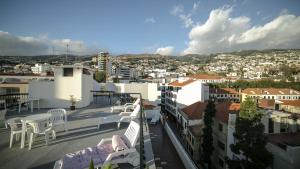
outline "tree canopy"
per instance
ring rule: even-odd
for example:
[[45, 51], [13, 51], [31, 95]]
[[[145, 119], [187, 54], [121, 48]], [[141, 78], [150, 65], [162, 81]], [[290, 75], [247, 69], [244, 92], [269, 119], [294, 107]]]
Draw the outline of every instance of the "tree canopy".
[[234, 154], [236, 158], [231, 159], [227, 159], [227, 163], [230, 169], [265, 169], [271, 164], [273, 157], [271, 153], [265, 147], [267, 143], [267, 138], [264, 134], [264, 126], [261, 122], [262, 113], [256, 110], [256, 103], [250, 98], [246, 98], [246, 100], [241, 104], [241, 108], [239, 116], [236, 121], [234, 137], [235, 139], [235, 144], [231, 144], [230, 147], [231, 150]]

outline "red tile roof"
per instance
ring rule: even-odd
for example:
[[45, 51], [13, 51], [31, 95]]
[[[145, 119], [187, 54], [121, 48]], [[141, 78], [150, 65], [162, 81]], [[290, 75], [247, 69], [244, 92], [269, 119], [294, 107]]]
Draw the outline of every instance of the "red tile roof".
[[184, 113], [183, 117], [184, 116], [189, 119], [193, 120], [197, 119], [201, 119], [204, 111], [206, 107], [207, 103], [208, 102], [199, 102], [201, 101], [197, 102], [185, 107], [186, 108], [184, 108], [180, 110]]
[[[240, 105], [239, 103], [223, 102], [219, 102], [221, 103], [216, 103], [216, 111], [215, 118], [220, 121], [224, 123], [228, 123], [229, 113], [238, 113], [240, 109]], [[207, 105], [207, 102], [197, 102], [182, 109], [180, 110], [184, 113], [183, 116], [188, 119], [193, 120], [198, 119], [202, 119], [203, 115], [203, 113]]]
[[258, 102], [258, 106], [262, 108], [274, 108], [275, 104], [275, 100], [273, 99], [269, 100], [271, 99], [259, 99]]
[[195, 81], [196, 80], [189, 79], [188, 80], [181, 82], [180, 82], [177, 80], [168, 84], [169, 86], [182, 87], [187, 85]]
[[215, 119], [217, 119], [217, 120], [227, 124], [228, 122], [229, 117], [229, 113], [238, 113], [240, 109], [240, 104], [238, 103], [225, 102], [221, 102], [216, 104], [216, 110]]
[[217, 75], [202, 74], [197, 74], [189, 76], [190, 78], [199, 79], [211, 80], [222, 79], [222, 77]]
[[300, 91], [292, 90], [294, 89], [282, 88], [249, 88], [245, 89], [241, 92], [243, 93], [251, 95], [300, 95]]
[[210, 88], [209, 91], [210, 93], [215, 94], [239, 94], [239, 92], [234, 89], [230, 88]]
[[287, 105], [291, 106], [300, 107], [300, 100], [279, 100], [284, 103], [281, 104], [283, 105]]

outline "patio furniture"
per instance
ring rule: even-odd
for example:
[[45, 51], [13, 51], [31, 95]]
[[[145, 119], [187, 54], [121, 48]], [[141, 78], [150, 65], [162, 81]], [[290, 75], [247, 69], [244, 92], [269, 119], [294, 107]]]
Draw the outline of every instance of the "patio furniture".
[[[135, 147], [139, 136], [140, 128], [139, 124], [133, 121], [132, 120], [126, 131], [123, 136], [115, 135], [110, 138], [105, 138], [101, 140], [99, 144], [95, 147], [89, 147], [85, 149], [72, 153], [66, 154], [62, 159], [55, 162], [54, 169], [71, 169], [75, 168], [80, 169], [89, 168], [90, 160], [93, 159], [94, 165], [96, 167], [100, 167], [104, 165], [109, 163], [111, 164], [128, 163], [134, 166], [138, 166], [140, 157]], [[116, 148], [121, 145], [124, 147], [120, 149]]]
[[25, 135], [27, 127], [27, 123], [28, 124], [32, 122], [37, 122], [43, 120], [45, 120], [49, 122], [50, 120], [51, 114], [43, 113], [41, 114], [37, 114], [28, 116], [21, 118], [22, 125], [22, 129], [21, 144], [21, 148], [24, 148], [25, 142]]
[[140, 102], [140, 98], [137, 98], [135, 102], [133, 103], [127, 103], [123, 105], [116, 106], [112, 106], [111, 108], [111, 112], [113, 112], [117, 110], [120, 111], [125, 111], [125, 112], [129, 110], [130, 109], [134, 109], [136, 105], [137, 106]]
[[29, 122], [27, 123], [31, 126], [31, 130], [28, 130], [29, 140], [29, 146], [28, 150], [31, 150], [32, 145], [34, 137], [37, 135], [44, 135], [45, 137], [45, 141], [47, 146], [49, 142], [49, 133], [52, 133], [52, 138], [54, 139], [56, 138], [56, 134], [54, 130], [53, 130], [51, 125], [50, 124], [48, 119], [39, 119], [41, 120], [37, 120]]
[[14, 135], [16, 135], [16, 141], [18, 141], [20, 136], [21, 136], [22, 130], [22, 123], [20, 118], [13, 118], [8, 120], [7, 121], [7, 122], [11, 130], [10, 141], [9, 148], [11, 148], [13, 143]]
[[118, 128], [119, 128], [121, 123], [124, 122], [128, 122], [126, 123], [130, 122], [135, 119], [138, 118], [138, 115], [140, 111], [140, 105], [138, 104], [134, 109], [132, 112], [123, 112], [118, 115], [113, 115], [105, 117], [100, 117], [100, 120], [98, 125], [98, 129], [100, 129], [100, 126], [103, 124], [114, 123], [118, 123]]
[[67, 113], [65, 109], [52, 109], [47, 112], [49, 114], [51, 114], [50, 120], [52, 127], [61, 126], [65, 127], [64, 128], [64, 132], [65, 131], [69, 130], [67, 128]]

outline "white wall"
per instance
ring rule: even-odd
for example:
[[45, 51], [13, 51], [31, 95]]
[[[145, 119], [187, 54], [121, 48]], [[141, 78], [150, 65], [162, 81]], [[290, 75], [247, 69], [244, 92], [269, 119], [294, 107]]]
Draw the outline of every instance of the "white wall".
[[54, 70], [55, 75], [54, 77], [54, 81], [32, 81], [29, 83], [29, 87], [28, 91], [31, 96], [35, 97], [40, 98], [40, 108], [68, 108], [71, 106], [70, 97], [72, 94], [77, 101], [75, 107], [79, 108], [88, 106], [93, 99], [92, 94], [90, 91], [93, 90], [93, 82], [92, 75], [88, 75], [82, 74], [82, 68], [76, 66], [73, 70], [73, 77], [63, 77], [63, 68], [59, 67]]
[[159, 92], [158, 89], [158, 84], [156, 83], [113, 83], [117, 86], [118, 90], [117, 92], [124, 93], [140, 93], [142, 94], [142, 98], [151, 101], [156, 101], [161, 94], [160, 90]]
[[209, 98], [208, 87], [204, 85], [200, 81], [196, 81], [192, 83], [183, 87], [182, 88], [182, 89], [178, 91], [176, 102], [187, 106], [199, 101], [204, 101], [208, 99]]

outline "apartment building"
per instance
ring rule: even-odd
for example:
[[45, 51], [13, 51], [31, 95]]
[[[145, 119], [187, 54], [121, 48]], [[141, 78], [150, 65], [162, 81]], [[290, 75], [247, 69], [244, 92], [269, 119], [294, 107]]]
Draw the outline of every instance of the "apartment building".
[[[215, 168], [226, 168], [225, 162], [225, 158], [228, 154], [232, 154], [230, 150], [229, 145], [234, 143], [233, 135], [234, 131], [235, 119], [240, 109], [240, 103], [225, 102], [216, 102], [215, 106], [216, 112], [214, 119], [213, 132], [213, 141], [214, 151], [212, 156], [212, 160]], [[195, 161], [199, 160], [201, 156], [201, 148], [202, 132], [204, 125], [203, 118], [205, 109], [208, 103], [199, 101], [183, 108], [178, 111], [177, 122], [179, 124], [182, 136], [185, 140], [186, 146], [188, 152]]]
[[242, 96], [241, 100], [244, 101], [246, 97], [249, 97], [257, 99], [265, 99], [284, 100], [296, 100], [300, 99], [300, 91], [294, 90], [295, 89], [281, 88], [247, 88], [242, 91], [241, 98]]
[[280, 100], [280, 110], [287, 111], [287, 112], [296, 113], [300, 114], [300, 100]]
[[272, 168], [275, 169], [283, 169], [281, 168], [290, 169], [295, 169], [300, 168], [299, 156], [300, 154], [300, 115], [280, 111], [270, 110], [266, 110], [262, 119], [262, 123], [264, 124], [265, 128], [265, 132], [268, 138], [268, 143], [266, 147], [273, 155], [274, 158]]
[[213, 129], [213, 144], [214, 150], [212, 155], [212, 159], [214, 167], [214, 168], [219, 169], [227, 168], [226, 167], [225, 158], [231, 154], [230, 145], [234, 143], [233, 135], [235, 126], [235, 120], [239, 112], [240, 108], [240, 103], [222, 102], [220, 103], [216, 103], [216, 113], [214, 118]]
[[121, 67], [117, 67], [116, 70], [116, 77], [118, 77], [120, 81], [126, 81], [130, 82], [128, 81], [132, 80], [137, 77], [137, 71], [136, 73], [135, 69], [124, 66], [119, 66]]
[[269, 142], [268, 143], [266, 147], [273, 155], [273, 160], [272, 169], [299, 169], [300, 167], [300, 162], [299, 158], [300, 154], [300, 134], [299, 132], [297, 133], [283, 133], [269, 134], [268, 137]]
[[212, 99], [214, 99], [218, 101], [225, 101], [240, 102], [240, 92], [234, 89], [230, 88], [210, 88], [209, 91], [209, 97]]
[[190, 79], [179, 78], [179, 79], [166, 85], [162, 91], [161, 95], [162, 101], [162, 109], [165, 110], [174, 117], [177, 117], [177, 110], [184, 107], [192, 104], [198, 101], [202, 101], [202, 102], [209, 99], [209, 87], [201, 82], [196, 80]]
[[40, 74], [48, 72], [46, 71], [51, 71], [51, 65], [47, 63], [43, 63], [45, 64], [35, 64], [35, 66], [31, 67], [31, 70], [33, 74]]

